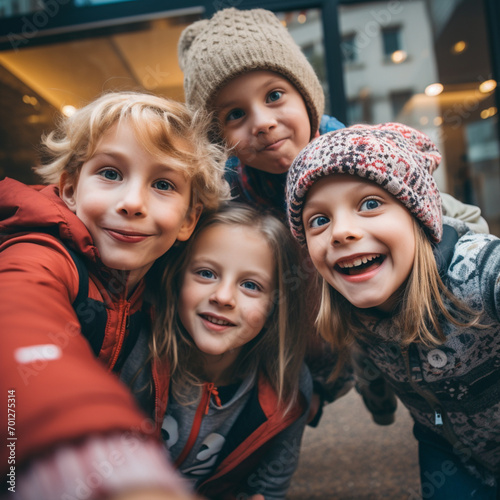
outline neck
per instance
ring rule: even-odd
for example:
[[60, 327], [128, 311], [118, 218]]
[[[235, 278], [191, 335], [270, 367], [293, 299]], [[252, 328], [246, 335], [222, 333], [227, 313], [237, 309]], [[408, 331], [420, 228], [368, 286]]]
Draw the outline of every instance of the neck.
[[203, 370], [206, 380], [217, 386], [221, 386], [228, 385], [236, 381], [235, 370], [234, 370], [236, 361], [239, 355], [240, 349], [234, 349], [234, 350], [226, 352], [220, 355], [215, 355], [203, 354], [204, 363]]

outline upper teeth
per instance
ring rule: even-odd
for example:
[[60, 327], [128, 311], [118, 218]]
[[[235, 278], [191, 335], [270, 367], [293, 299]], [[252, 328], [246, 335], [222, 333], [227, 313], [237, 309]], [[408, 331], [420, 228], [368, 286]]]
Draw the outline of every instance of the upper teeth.
[[229, 325], [232, 323], [227, 322], [227, 321], [210, 316], [205, 316], [206, 319], [211, 322], [218, 325]]
[[374, 254], [370, 255], [365, 255], [363, 256], [350, 261], [346, 261], [338, 262], [338, 266], [342, 268], [349, 268], [358, 266], [362, 264], [364, 264], [380, 256], [380, 254]]

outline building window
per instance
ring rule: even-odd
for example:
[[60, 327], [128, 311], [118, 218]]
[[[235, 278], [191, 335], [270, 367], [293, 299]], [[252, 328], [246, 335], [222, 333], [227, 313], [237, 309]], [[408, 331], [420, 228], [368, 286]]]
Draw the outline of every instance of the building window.
[[389, 59], [392, 55], [392, 54], [403, 49], [402, 45], [401, 36], [401, 27], [391, 27], [382, 29], [383, 46], [384, 56]]
[[351, 33], [342, 37], [341, 49], [343, 61], [345, 63], [353, 63], [357, 62], [358, 58], [357, 48], [355, 42], [356, 37], [355, 33]]
[[359, 123], [372, 123], [372, 102], [369, 96], [364, 97], [350, 100], [347, 104], [347, 117], [348, 125], [351, 125]]
[[392, 109], [392, 113], [393, 119], [397, 119], [402, 111], [413, 95], [413, 91], [404, 90], [406, 91], [396, 91], [390, 93], [390, 100]]
[[363, 116], [361, 101], [359, 100], [352, 100], [347, 103], [347, 120], [349, 125], [358, 123], [362, 122], [362, 114]]

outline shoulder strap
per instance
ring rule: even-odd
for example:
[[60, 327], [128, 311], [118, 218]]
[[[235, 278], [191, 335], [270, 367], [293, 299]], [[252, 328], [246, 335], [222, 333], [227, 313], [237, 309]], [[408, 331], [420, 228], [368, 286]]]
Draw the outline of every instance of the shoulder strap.
[[78, 272], [79, 278], [79, 283], [78, 292], [73, 304], [74, 309], [80, 322], [82, 335], [87, 339], [93, 351], [95, 356], [98, 356], [102, 346], [104, 338], [107, 319], [107, 314], [105, 306], [102, 302], [89, 298], [89, 275], [87, 267], [83, 259], [77, 252], [66, 246], [67, 249], [74, 262]]
[[[89, 298], [89, 275], [87, 267], [82, 257], [76, 252], [70, 248], [66, 247], [72, 258], [78, 271], [79, 279], [79, 286], [77, 295], [73, 303], [73, 307], [80, 322], [82, 335], [87, 339], [96, 357], [99, 355], [104, 340], [108, 316], [105, 303]], [[129, 317], [129, 332], [120, 352], [120, 354], [112, 370], [119, 373], [124, 363], [134, 349], [138, 340], [141, 327], [148, 324], [148, 315], [142, 310], [136, 312]]]
[[73, 260], [77, 269], [79, 278], [79, 286], [77, 295], [73, 303], [74, 308], [75, 307], [85, 301], [88, 297], [89, 287], [88, 283], [89, 277], [87, 268], [79, 255], [75, 251], [70, 248], [66, 246], [66, 248]]

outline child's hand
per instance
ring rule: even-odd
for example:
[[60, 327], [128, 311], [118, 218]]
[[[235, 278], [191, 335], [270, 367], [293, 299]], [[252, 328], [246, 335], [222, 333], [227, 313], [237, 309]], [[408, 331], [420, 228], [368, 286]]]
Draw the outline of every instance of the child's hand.
[[265, 500], [264, 496], [260, 494], [256, 494], [258, 495], [254, 495], [250, 497], [249, 496], [249, 500]]

